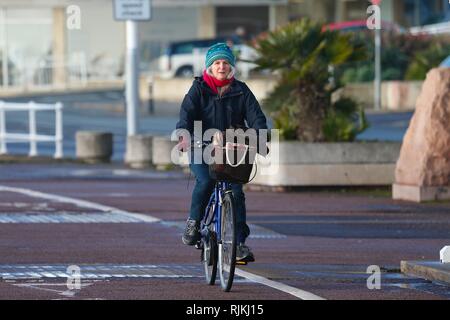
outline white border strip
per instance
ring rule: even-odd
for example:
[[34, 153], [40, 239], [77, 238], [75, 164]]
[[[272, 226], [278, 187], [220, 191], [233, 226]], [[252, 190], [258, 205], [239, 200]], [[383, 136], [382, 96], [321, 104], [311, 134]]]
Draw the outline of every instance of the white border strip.
[[261, 276], [250, 273], [237, 268], [235, 270], [236, 274], [249, 280], [258, 283], [262, 284], [281, 291], [290, 294], [303, 300], [327, 300], [323, 298], [306, 291], [293, 287], [286, 285], [282, 283], [270, 280]]
[[87, 208], [101, 211], [106, 212], [113, 212], [116, 214], [128, 217], [132, 217], [140, 220], [143, 222], [147, 222], [152, 223], [161, 221], [158, 218], [148, 215], [141, 214], [137, 213], [133, 213], [112, 207], [99, 204], [92, 202], [68, 197], [45, 193], [37, 191], [22, 188], [18, 188], [5, 186], [0, 185], [0, 191], [14, 192], [23, 194], [32, 197], [39, 198], [65, 203], [70, 203], [82, 208]]

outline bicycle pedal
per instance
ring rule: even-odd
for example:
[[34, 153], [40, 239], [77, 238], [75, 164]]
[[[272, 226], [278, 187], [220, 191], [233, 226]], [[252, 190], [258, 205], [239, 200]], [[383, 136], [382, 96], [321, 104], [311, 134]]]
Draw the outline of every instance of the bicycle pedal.
[[200, 241], [199, 241], [195, 244], [195, 248], [199, 250], [203, 249], [203, 243]]
[[243, 261], [236, 261], [236, 265], [247, 265], [248, 263], [249, 262]]

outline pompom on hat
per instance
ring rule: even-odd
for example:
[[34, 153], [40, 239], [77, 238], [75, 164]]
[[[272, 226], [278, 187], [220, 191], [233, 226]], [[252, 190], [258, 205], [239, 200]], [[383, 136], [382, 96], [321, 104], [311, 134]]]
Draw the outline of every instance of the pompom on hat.
[[207, 69], [208, 68], [212, 65], [214, 61], [221, 59], [223, 59], [227, 61], [230, 65], [235, 66], [235, 57], [230, 48], [224, 43], [218, 43], [210, 47], [206, 55], [205, 65]]

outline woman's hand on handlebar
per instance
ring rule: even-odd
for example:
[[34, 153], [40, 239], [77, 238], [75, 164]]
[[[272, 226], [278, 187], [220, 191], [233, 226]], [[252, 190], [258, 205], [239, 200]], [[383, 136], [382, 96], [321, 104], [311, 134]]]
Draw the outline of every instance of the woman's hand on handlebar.
[[183, 138], [183, 136], [180, 136], [179, 139], [179, 143], [178, 141], [177, 147], [178, 151], [183, 152], [187, 152], [189, 150], [190, 146], [190, 141], [187, 139]]

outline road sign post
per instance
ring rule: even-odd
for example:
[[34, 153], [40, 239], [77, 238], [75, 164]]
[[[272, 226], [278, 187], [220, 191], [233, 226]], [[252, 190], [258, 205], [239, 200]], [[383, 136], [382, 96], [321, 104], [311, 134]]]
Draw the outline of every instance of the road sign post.
[[127, 136], [132, 136], [137, 134], [138, 130], [138, 115], [137, 117], [139, 102], [139, 42], [138, 33], [139, 35], [138, 21], [147, 21], [151, 19], [151, 4], [150, 0], [114, 0], [114, 19], [120, 21], [126, 21], [126, 95], [127, 123]]
[[376, 30], [375, 28], [375, 72], [374, 97], [375, 109], [377, 110], [381, 110], [381, 80], [382, 82], [381, 75], [381, 30], [377, 28]]
[[138, 89], [139, 85], [139, 62], [138, 25], [136, 21], [128, 20], [126, 22], [126, 95], [127, 117], [127, 136], [135, 135], [138, 131], [137, 114], [139, 107], [139, 93]]
[[375, 49], [374, 56], [375, 54], [374, 69], [374, 74], [375, 72], [374, 81], [374, 106], [375, 110], [381, 110], [381, 80], [382, 82], [381, 75], [381, 14], [379, 8], [381, 4], [382, 0], [370, 0], [373, 5], [378, 6], [378, 9], [376, 13], [376, 19], [380, 20], [376, 22], [376, 26], [374, 31], [375, 35], [374, 44], [375, 42]]

